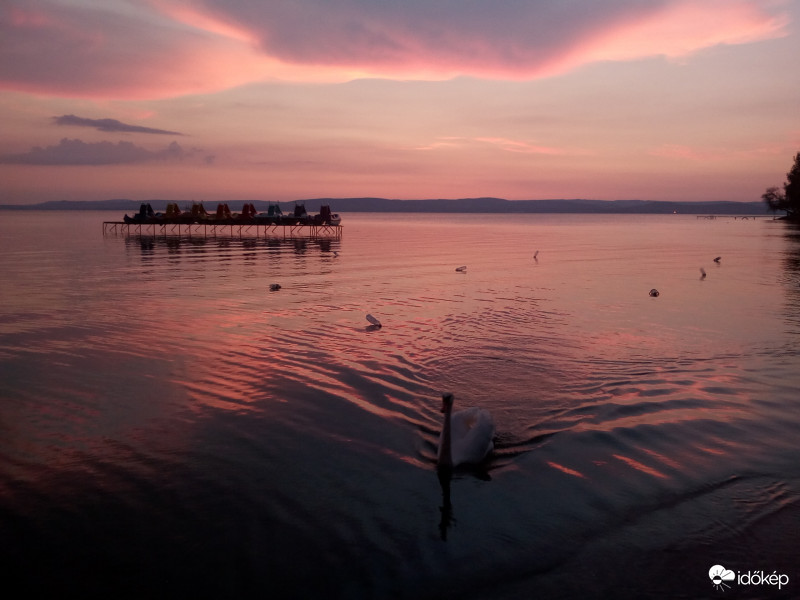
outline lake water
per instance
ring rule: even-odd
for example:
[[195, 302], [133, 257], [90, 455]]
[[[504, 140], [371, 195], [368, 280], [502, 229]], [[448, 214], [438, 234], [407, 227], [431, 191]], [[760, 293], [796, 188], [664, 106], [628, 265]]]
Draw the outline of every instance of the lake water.
[[[779, 221], [685, 216], [493, 215], [343, 215], [344, 234], [337, 240], [176, 239], [103, 236], [101, 224], [118, 214], [3, 211], [0, 215], [0, 567], [6, 589], [22, 588], [22, 595], [133, 598], [800, 598], [800, 449], [800, 230]], [[492, 412], [497, 428], [494, 453], [482, 469], [458, 470], [449, 483], [452, 507], [447, 511], [435, 467], [442, 391], [454, 392], [456, 409], [478, 404]], [[708, 571], [717, 564], [736, 576], [716, 587]], [[381, 320], [383, 328], [368, 327], [367, 312]]]

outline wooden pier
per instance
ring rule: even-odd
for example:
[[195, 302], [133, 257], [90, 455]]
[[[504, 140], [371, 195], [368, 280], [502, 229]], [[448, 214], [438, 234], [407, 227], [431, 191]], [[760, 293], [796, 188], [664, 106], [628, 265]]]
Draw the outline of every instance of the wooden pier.
[[229, 223], [202, 222], [188, 223], [163, 223], [155, 222], [129, 223], [118, 221], [103, 222], [103, 236], [201, 238], [269, 238], [290, 239], [300, 238], [319, 239], [340, 239], [342, 235], [342, 225], [319, 224]]

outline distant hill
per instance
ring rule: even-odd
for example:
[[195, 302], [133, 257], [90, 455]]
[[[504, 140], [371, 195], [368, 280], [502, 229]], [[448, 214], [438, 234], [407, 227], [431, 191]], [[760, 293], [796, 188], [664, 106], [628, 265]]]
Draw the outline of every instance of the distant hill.
[[613, 201], [578, 199], [528, 200], [511, 201], [497, 198], [469, 198], [453, 200], [443, 199], [415, 200], [391, 200], [379, 198], [350, 198], [344, 199], [325, 198], [306, 201], [306, 209], [317, 210], [320, 204], [329, 204], [335, 212], [412, 212], [435, 213], [582, 213], [605, 214], [670, 214], [674, 212], [689, 214], [739, 214], [758, 215], [769, 214], [764, 202], [675, 202], [632, 200], [619, 200]]
[[[581, 199], [524, 200], [513, 201], [492, 197], [478, 198], [410, 200], [369, 198], [319, 198], [279, 203], [284, 212], [293, 209], [295, 203], [304, 203], [309, 212], [318, 212], [320, 205], [330, 205], [334, 212], [460, 213], [556, 213], [611, 214], [668, 214], [672, 213], [722, 215], [769, 215], [766, 205], [762, 201], [746, 202], [718, 201], [714, 202], [684, 202], [633, 200], [617, 200], [613, 201]], [[31, 205], [0, 205], [0, 209], [31, 210], [114, 210], [124, 213], [136, 213], [142, 201], [124, 199], [110, 199], [99, 201], [54, 201]], [[258, 211], [266, 211], [271, 202], [256, 200], [227, 200], [232, 210], [239, 210], [244, 202], [252, 202]], [[148, 201], [155, 211], [164, 211], [168, 203], [173, 201], [153, 199]], [[213, 211], [216, 207], [217, 202], [205, 202], [206, 210]], [[191, 206], [191, 201], [177, 201], [182, 209]]]

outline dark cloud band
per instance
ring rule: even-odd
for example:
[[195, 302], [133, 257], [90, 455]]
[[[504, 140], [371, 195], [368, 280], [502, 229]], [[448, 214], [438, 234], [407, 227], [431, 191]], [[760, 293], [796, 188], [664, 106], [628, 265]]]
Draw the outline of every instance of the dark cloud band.
[[162, 160], [179, 160], [191, 155], [174, 141], [161, 151], [151, 151], [131, 143], [122, 141], [115, 144], [107, 141], [90, 143], [77, 139], [71, 139], [63, 138], [59, 144], [45, 147], [35, 147], [25, 153], [0, 156], [0, 164], [49, 165], [99, 165], [130, 164]]
[[55, 124], [65, 126], [70, 126], [91, 127], [104, 132], [121, 132], [150, 134], [169, 135], [183, 135], [182, 133], [173, 131], [145, 127], [127, 124], [115, 119], [92, 119], [79, 117], [71, 114], [53, 117]]

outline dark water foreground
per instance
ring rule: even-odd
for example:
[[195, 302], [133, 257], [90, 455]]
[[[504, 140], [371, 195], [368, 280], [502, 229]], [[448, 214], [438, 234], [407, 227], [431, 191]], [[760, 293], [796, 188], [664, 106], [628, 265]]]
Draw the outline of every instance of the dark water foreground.
[[[249, 598], [798, 598], [799, 468], [800, 235], [783, 223], [655, 217], [416, 217], [347, 215], [341, 241], [174, 240], [102, 239], [99, 223], [107, 216], [7, 214], [0, 221], [4, 283], [0, 296], [0, 573], [10, 590], [20, 585], [24, 596]], [[448, 486], [453, 509], [447, 510], [434, 467], [441, 391], [454, 391], [457, 406], [480, 405], [492, 411], [498, 428], [495, 453], [483, 469], [456, 472]], [[734, 577], [715, 584], [708, 571], [718, 564]], [[370, 328], [364, 314], [378, 315], [384, 327]]]

